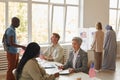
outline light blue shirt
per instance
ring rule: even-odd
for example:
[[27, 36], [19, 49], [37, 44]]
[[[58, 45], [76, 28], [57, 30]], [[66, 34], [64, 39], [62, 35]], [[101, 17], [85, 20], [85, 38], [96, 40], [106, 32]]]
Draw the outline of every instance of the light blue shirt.
[[[16, 35], [15, 28], [12, 26], [11, 26], [7, 29], [6, 33], [7, 37], [7, 43], [9, 44], [11, 42], [9, 40], [12, 35], [14, 38], [13, 42], [14, 40], [14, 43], [17, 43], [16, 39]], [[16, 54], [18, 50], [17, 49], [16, 47], [10, 45], [11, 46], [8, 46], [8, 52], [11, 53]]]

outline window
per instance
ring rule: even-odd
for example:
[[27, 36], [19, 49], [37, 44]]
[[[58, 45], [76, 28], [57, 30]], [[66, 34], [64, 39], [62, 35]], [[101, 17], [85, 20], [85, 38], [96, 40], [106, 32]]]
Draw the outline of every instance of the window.
[[109, 15], [109, 22], [110, 24], [116, 32], [117, 36], [117, 41], [120, 41], [120, 35], [119, 37], [120, 33], [120, 0], [110, 0], [110, 4]]
[[[16, 17], [20, 18], [20, 26], [17, 30], [17, 39], [19, 44], [26, 44], [29, 42], [34, 41], [40, 44], [46, 44], [50, 43], [50, 37], [53, 32], [56, 32], [60, 34], [61, 38], [60, 37], [60, 42], [63, 43], [71, 42], [72, 37], [76, 35], [78, 35], [78, 30], [77, 30], [79, 26], [80, 10], [80, 0], [0, 0], [0, 12], [1, 10], [0, 17], [0, 21], [1, 25], [0, 30], [0, 39], [2, 39], [2, 36], [6, 28], [10, 25], [11, 19], [14, 16], [18, 16]], [[1, 42], [0, 44], [1, 46]]]
[[[78, 31], [78, 22], [79, 24], [78, 20], [79, 22], [78, 17], [79, 17], [78, 12], [79, 11], [77, 7], [69, 6], [67, 8], [67, 14], [66, 18], [67, 16], [66, 21], [66, 26], [65, 33], [66, 31], [65, 38], [65, 42], [67, 42], [71, 41], [72, 38], [78, 34], [79, 33], [75, 33]], [[71, 12], [72, 12], [72, 13], [71, 14]], [[74, 33], [74, 34], [73, 35], [73, 33]]]
[[40, 43], [46, 43], [47, 42], [48, 44], [48, 5], [40, 4], [32, 4], [32, 41], [34, 41]]
[[52, 20], [53, 18], [52, 22], [52, 26], [51, 24], [52, 28], [52, 32], [56, 32], [57, 33], [58, 31], [61, 37], [60, 40], [63, 41], [63, 37], [62, 34], [63, 36], [64, 26], [64, 9], [66, 9], [62, 6], [53, 6], [53, 15]]
[[15, 16], [18, 16], [16, 17], [20, 18], [20, 27], [19, 25], [18, 29], [15, 30], [17, 31], [16, 34], [17, 32], [18, 43], [23, 44], [28, 42], [28, 38], [27, 40], [28, 36], [28, 32], [27, 34], [28, 30], [27, 31], [28, 27], [27, 29], [28, 25], [27, 18], [27, 4], [26, 3], [16, 2], [9, 2], [8, 7], [9, 13], [8, 11], [9, 15], [8, 13], [9, 18], [8, 16], [9, 22], [9, 26], [11, 22], [11, 18]]
[[[0, 3], [0, 12], [1, 10], [0, 15], [0, 39], [2, 42], [2, 37], [4, 33], [5, 29], [5, 4], [1, 2]], [[0, 47], [2, 44], [3, 43], [0, 43]]]

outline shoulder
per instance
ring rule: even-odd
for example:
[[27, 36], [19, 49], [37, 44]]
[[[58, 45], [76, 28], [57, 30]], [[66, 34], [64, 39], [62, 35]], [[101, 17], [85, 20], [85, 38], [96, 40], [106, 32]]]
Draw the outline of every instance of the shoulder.
[[58, 43], [56, 46], [57, 48], [62, 49], [64, 48]]
[[6, 32], [9, 34], [16, 32], [14, 31], [16, 30], [12, 29], [12, 27], [10, 27], [6, 29]]
[[72, 56], [73, 55], [73, 51], [72, 49], [69, 53], [69, 56]]
[[79, 54], [83, 55], [87, 55], [87, 52], [82, 49], [80, 49], [79, 52]]
[[101, 30], [99, 30], [95, 32], [97, 33], [95, 34], [101, 34], [105, 33]]
[[37, 60], [35, 59], [32, 59], [28, 60], [26, 64], [29, 65], [33, 65], [37, 64]]

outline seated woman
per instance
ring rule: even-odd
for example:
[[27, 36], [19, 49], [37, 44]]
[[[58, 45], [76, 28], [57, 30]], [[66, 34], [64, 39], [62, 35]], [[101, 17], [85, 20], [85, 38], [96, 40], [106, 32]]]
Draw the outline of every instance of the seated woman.
[[72, 40], [72, 45], [73, 49], [74, 50], [70, 51], [68, 60], [67, 60], [66, 64], [62, 66], [57, 66], [61, 69], [69, 69], [69, 72], [72, 73], [77, 72], [81, 72], [88, 73], [88, 57], [87, 53], [83, 50], [81, 49], [82, 39], [79, 37], [74, 37]]
[[40, 47], [37, 43], [33, 42], [31, 42], [27, 47], [23, 55], [23, 56], [20, 61], [16, 70], [16, 75], [15, 73], [16, 80], [53, 80], [60, 75], [57, 73], [56, 73], [52, 75], [48, 75], [45, 71], [38, 63], [36, 59], [36, 56], [37, 58], [40, 54]]

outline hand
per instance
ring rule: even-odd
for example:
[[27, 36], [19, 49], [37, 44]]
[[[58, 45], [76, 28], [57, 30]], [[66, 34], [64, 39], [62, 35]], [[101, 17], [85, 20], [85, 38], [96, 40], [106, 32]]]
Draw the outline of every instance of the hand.
[[62, 66], [58, 66], [58, 69], [64, 69], [64, 67]]
[[47, 60], [48, 59], [45, 55], [41, 54], [40, 57], [42, 59]]
[[73, 68], [69, 68], [69, 71], [70, 73], [74, 73], [75, 72]]
[[54, 75], [55, 77], [59, 77], [59, 73], [55, 73]]
[[43, 54], [40, 54], [40, 59], [45, 59], [45, 58]]
[[22, 46], [22, 49], [25, 50], [27, 48], [24, 46]]

